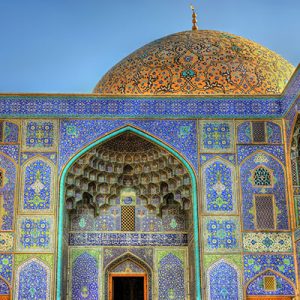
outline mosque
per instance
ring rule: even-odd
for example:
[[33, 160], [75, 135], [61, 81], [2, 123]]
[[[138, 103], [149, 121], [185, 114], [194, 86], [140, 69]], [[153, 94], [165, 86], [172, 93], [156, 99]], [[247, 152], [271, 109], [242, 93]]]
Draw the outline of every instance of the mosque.
[[210, 30], [198, 30], [194, 12], [192, 30], [169, 35], [140, 48], [115, 65], [98, 83], [91, 94], [0, 94], [0, 299], [44, 300], [229, 300], [246, 299], [283, 300], [300, 299], [300, 116], [300, 67], [296, 68], [275, 53], [252, 41], [232, 34]]

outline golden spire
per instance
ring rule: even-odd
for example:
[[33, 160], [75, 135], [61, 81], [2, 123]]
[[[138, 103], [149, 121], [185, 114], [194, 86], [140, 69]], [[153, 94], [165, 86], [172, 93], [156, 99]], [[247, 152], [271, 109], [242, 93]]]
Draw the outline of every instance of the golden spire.
[[192, 25], [193, 23], [192, 29], [193, 31], [198, 30], [197, 21], [197, 15], [195, 11], [195, 9], [193, 5], [190, 5], [190, 7], [192, 11]]

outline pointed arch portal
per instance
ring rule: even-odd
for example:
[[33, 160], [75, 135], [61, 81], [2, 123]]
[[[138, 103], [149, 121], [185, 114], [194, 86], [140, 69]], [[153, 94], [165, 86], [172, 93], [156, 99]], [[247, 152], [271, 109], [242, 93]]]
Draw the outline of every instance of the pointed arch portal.
[[166, 150], [178, 159], [188, 171], [191, 178], [192, 194], [193, 229], [194, 239], [195, 283], [196, 287], [195, 288], [196, 299], [201, 300], [200, 266], [199, 236], [198, 210], [197, 193], [197, 183], [195, 173], [190, 164], [177, 152], [169, 146], [156, 138], [138, 129], [131, 126], [125, 126], [98, 139], [80, 151], [70, 159], [64, 168], [61, 174], [60, 181], [59, 206], [58, 235], [57, 273], [57, 286], [56, 299], [58, 300], [62, 299], [62, 278], [63, 256], [63, 232], [64, 216], [65, 194], [65, 183], [69, 168], [84, 154], [96, 146], [106, 141], [123, 133], [128, 132], [134, 133], [139, 136], [157, 145]]

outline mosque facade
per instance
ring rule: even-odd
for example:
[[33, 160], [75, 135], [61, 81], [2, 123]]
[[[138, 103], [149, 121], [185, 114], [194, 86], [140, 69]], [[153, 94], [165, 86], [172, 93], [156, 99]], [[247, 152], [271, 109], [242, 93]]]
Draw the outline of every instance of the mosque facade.
[[196, 29], [174, 34], [145, 45], [121, 61], [100, 80], [91, 94], [0, 94], [0, 299], [147, 300], [220, 300], [253, 299], [277, 300], [300, 299], [300, 116], [300, 71], [277, 54], [247, 39], [223, 32]]

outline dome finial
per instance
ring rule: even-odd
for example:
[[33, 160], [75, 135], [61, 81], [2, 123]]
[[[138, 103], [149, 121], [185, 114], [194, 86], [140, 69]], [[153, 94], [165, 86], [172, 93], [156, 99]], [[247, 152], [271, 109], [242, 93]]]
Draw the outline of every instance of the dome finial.
[[193, 31], [198, 30], [197, 21], [197, 14], [196, 14], [194, 6], [191, 4], [190, 7], [192, 11], [192, 25], [193, 23], [192, 29]]

